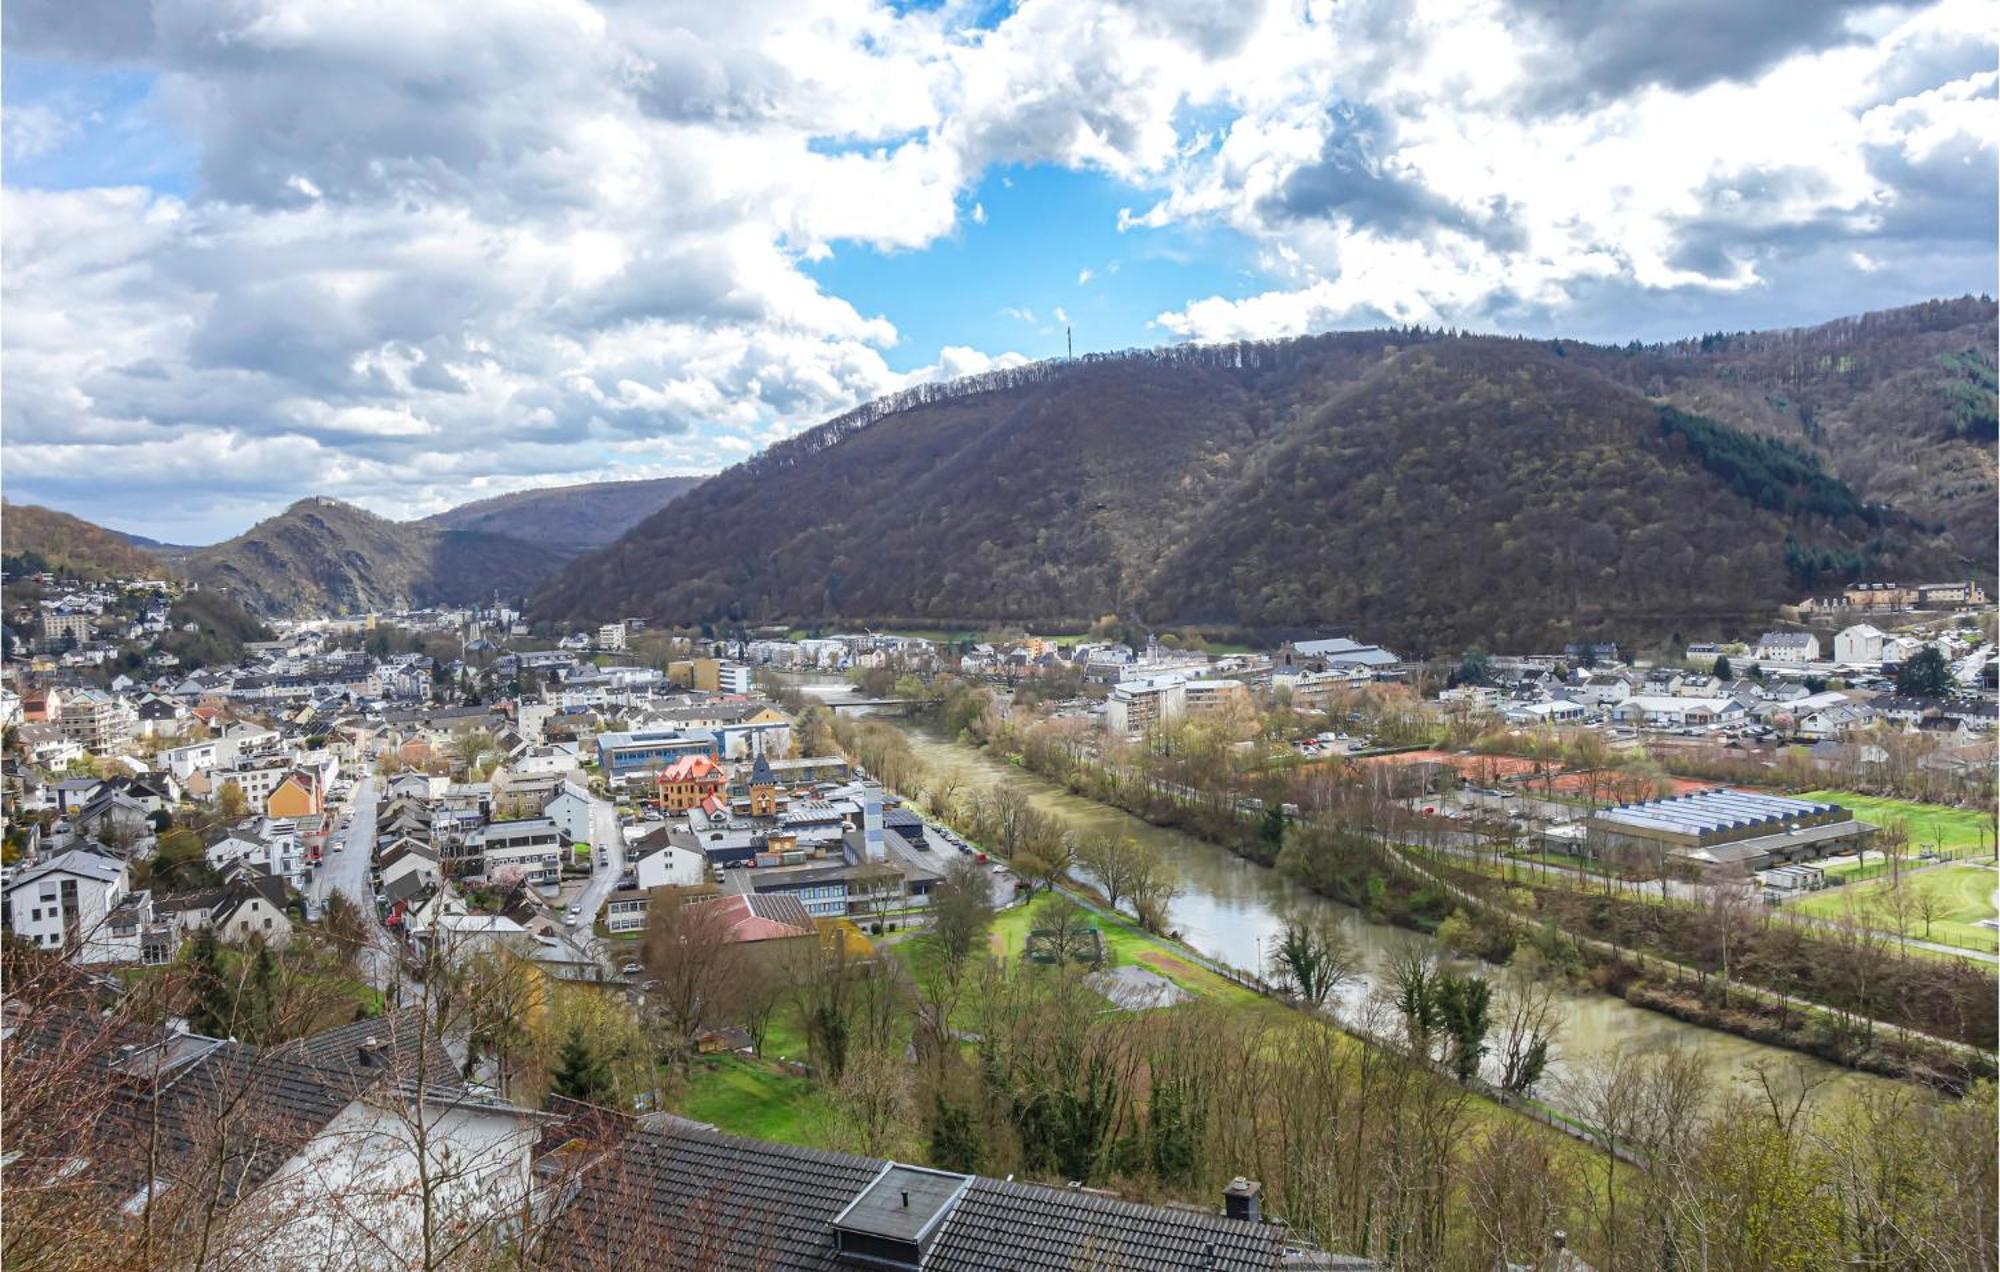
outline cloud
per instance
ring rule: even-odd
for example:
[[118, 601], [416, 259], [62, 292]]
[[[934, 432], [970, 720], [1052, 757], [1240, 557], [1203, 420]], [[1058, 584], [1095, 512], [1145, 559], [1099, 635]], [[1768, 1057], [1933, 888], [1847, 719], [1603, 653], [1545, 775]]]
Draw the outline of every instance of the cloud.
[[0, 138], [4, 138], [4, 153], [9, 161], [17, 162], [37, 159], [56, 151], [74, 136], [79, 128], [77, 122], [46, 106], [31, 103], [24, 106], [8, 107], [0, 118]]
[[[1882, 5], [1571, 0], [1316, 5], [1228, 0], [1024, 0], [991, 20], [964, 6], [902, 6], [879, 0], [662, 0], [437, 0], [421, 5], [300, 5], [271, 0], [19, 0], [3, 13], [9, 52], [121, 87], [74, 97], [105, 113], [79, 132], [64, 89], [10, 91], [5, 154], [44, 184], [4, 192], [4, 452], [9, 489], [105, 514], [213, 490], [216, 524], [318, 489], [389, 512], [429, 509], [472, 484], [704, 469], [906, 383], [1005, 364], [966, 348], [912, 349], [894, 320], [823, 286], [811, 265], [843, 251], [920, 252], [985, 219], [980, 181], [1050, 165], [1117, 184], [1127, 232], [1181, 231], [1129, 251], [1148, 295], [1223, 251], [1249, 266], [1228, 294], [1190, 295], [1153, 320], [1179, 339], [1258, 337], [1381, 320], [1636, 334], [1649, 323], [1712, 330], [1720, 313], [1794, 320], [1854, 308], [1856, 295], [1982, 287], [1992, 276], [1995, 112], [1991, 8], [1977, 0]], [[133, 168], [127, 185], [65, 179], [64, 161], [169, 132], [185, 171]], [[1114, 264], [1079, 268], [1075, 281], [1115, 300]]]

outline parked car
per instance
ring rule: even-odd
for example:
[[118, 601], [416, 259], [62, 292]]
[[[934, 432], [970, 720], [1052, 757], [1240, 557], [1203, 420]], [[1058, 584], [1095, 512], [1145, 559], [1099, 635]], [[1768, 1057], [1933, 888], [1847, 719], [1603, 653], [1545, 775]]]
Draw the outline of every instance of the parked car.
[[640, 963], [634, 962], [628, 962], [621, 966], [620, 971], [622, 975], [630, 976], [639, 974], [643, 972], [643, 967]]

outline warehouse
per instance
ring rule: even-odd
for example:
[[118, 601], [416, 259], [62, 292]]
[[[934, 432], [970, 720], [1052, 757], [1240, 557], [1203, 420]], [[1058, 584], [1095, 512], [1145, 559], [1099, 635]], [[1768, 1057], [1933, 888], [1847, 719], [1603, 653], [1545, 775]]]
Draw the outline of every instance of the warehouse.
[[1877, 828], [1855, 819], [1849, 810], [1835, 803], [1798, 799], [1724, 788], [1598, 810], [1588, 820], [1586, 850], [1591, 857], [1625, 856], [1661, 862], [1675, 861], [1703, 871], [1755, 872], [1774, 865], [1812, 859], [1865, 847]]

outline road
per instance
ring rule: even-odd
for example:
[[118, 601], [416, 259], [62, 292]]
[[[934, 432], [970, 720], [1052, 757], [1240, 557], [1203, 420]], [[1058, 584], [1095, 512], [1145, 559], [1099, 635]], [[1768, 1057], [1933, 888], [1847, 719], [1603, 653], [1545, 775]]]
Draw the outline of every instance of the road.
[[622, 828], [615, 804], [594, 794], [591, 798], [591, 840], [593, 860], [593, 873], [585, 888], [570, 902], [581, 906], [581, 913], [575, 923], [565, 923], [583, 946], [602, 959], [606, 956], [593, 935], [593, 925], [625, 868], [625, 845]]
[[371, 933], [370, 945], [362, 952], [359, 966], [365, 980], [374, 987], [385, 991], [401, 979], [401, 962], [395, 943], [378, 921], [371, 880], [371, 865], [375, 844], [379, 782], [372, 774], [358, 782], [346, 807], [350, 817], [346, 830], [330, 837], [327, 854], [307, 892], [322, 916], [329, 894], [338, 890], [367, 920]]

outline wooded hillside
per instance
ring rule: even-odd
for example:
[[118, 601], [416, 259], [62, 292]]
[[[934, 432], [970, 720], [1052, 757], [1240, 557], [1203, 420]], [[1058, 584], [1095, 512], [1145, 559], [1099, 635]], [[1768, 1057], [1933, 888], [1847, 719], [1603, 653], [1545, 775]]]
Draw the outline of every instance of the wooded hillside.
[[[532, 598], [537, 617], [942, 624], [1005, 620], [1078, 624], [1115, 612], [1158, 624], [1196, 622], [1285, 630], [1337, 626], [1419, 650], [1479, 641], [1533, 645], [1571, 634], [1684, 635], [1757, 621], [1773, 606], [1857, 573], [1994, 575], [1989, 537], [1917, 469], [1973, 464], [1964, 430], [1981, 428], [1976, 327], [1994, 322], [1991, 302], [1959, 301], [1915, 318], [1856, 320], [1845, 371], [1773, 350], [1833, 338], [1781, 334], [1622, 350], [1414, 331], [1375, 331], [1038, 364], [873, 405], [792, 440], [709, 481], [605, 549], [580, 558]], [[1844, 409], [1885, 385], [1938, 394], [1939, 413], [1903, 421], [1901, 443], [1839, 448], [1729, 415], [1749, 389], [1753, 375], [1788, 376]], [[1910, 457], [1899, 474], [1869, 463], [1891, 453]], [[1843, 463], [1868, 467], [1869, 485], [1848, 481]], [[1948, 366], [1934, 345], [1961, 350]]]

